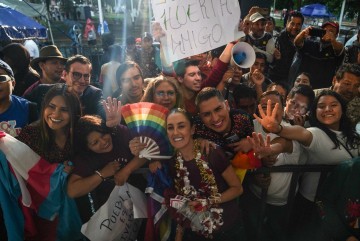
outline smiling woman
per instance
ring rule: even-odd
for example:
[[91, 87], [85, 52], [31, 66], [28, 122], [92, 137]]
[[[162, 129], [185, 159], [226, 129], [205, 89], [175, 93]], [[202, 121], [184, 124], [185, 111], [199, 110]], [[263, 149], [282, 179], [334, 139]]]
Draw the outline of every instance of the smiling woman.
[[[73, 133], [77, 122], [81, 115], [80, 103], [76, 94], [69, 92], [66, 85], [57, 84], [49, 90], [44, 99], [39, 121], [24, 127], [17, 138], [21, 141], [28, 145], [31, 149], [48, 162], [53, 163], [64, 163], [64, 172], [70, 172], [71, 168], [68, 162], [72, 157], [74, 152], [73, 143]], [[39, 217], [34, 214], [33, 216], [37, 232], [34, 237], [34, 234], [27, 233], [25, 239], [28, 240], [55, 240], [58, 221], [59, 217], [52, 221], [49, 221]], [[43, 185], [47, 184], [43, 179], [40, 184]], [[52, 184], [48, 183], [49, 186], [54, 185], [52, 182]], [[35, 182], [40, 180], [34, 180]]]
[[[171, 144], [177, 151], [175, 157], [169, 161], [170, 173], [174, 181], [173, 193], [167, 195], [169, 205], [174, 219], [178, 225], [176, 232], [176, 240], [207, 240], [210, 238], [215, 241], [222, 240], [242, 240], [243, 235], [241, 232], [239, 209], [235, 198], [243, 192], [241, 184], [223, 151], [219, 148], [210, 151], [209, 155], [206, 156], [201, 154], [198, 140], [192, 138], [195, 127], [189, 114], [182, 109], [177, 108], [171, 110], [167, 118], [167, 134]], [[181, 203], [180, 208], [175, 204], [177, 201]], [[180, 199], [177, 195], [183, 196]]]
[[149, 83], [141, 100], [143, 102], [149, 102], [161, 105], [169, 109], [176, 108], [183, 108], [182, 95], [176, 81], [174, 78], [162, 76], [158, 76], [153, 80]]
[[[279, 105], [277, 103], [272, 111], [271, 106], [271, 102], [269, 99], [266, 110], [259, 107], [261, 118], [255, 115], [258, 122], [269, 131], [287, 139], [297, 141], [302, 144], [309, 154], [309, 157], [306, 164], [323, 164], [334, 165], [351, 158], [359, 156], [360, 136], [356, 132], [354, 127], [346, 115], [346, 104], [340, 95], [333, 91], [329, 90], [323, 90], [315, 99], [309, 114], [311, 127], [307, 129], [301, 126], [296, 125], [292, 126], [281, 126], [280, 121], [275, 118]], [[318, 227], [319, 223], [309, 223], [309, 220], [318, 220], [317, 207], [315, 203], [316, 191], [320, 177], [320, 173], [304, 173], [301, 184], [299, 188], [299, 192], [294, 209], [296, 213], [293, 214], [296, 223], [302, 226], [307, 225]]]
[[104, 120], [97, 116], [86, 115], [80, 118], [77, 128], [77, 141], [80, 151], [73, 161], [74, 163], [74, 170], [69, 178], [67, 190], [69, 196], [76, 199], [77, 204], [83, 223], [86, 223], [90, 218], [107, 200], [115, 185], [123, 185], [128, 179], [131, 173], [145, 163], [145, 159], [138, 158], [132, 155], [128, 146], [130, 135], [127, 127], [119, 124], [121, 118], [120, 107], [115, 100], [108, 99], [108, 103], [105, 104], [107, 116], [106, 125]]

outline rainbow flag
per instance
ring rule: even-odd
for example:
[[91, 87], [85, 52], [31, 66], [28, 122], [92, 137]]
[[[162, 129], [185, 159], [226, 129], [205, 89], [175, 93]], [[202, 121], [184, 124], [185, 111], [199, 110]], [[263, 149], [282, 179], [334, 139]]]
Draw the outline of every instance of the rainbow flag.
[[63, 170], [64, 166], [61, 164], [51, 164], [31, 150], [28, 146], [7, 134], [0, 132], [0, 201], [9, 240], [24, 240], [24, 236], [31, 236], [35, 234], [47, 230], [37, 230], [33, 223], [32, 216], [34, 213], [41, 218], [52, 221], [58, 216], [57, 236], [57, 240], [76, 240], [82, 237], [80, 232], [81, 222], [75, 202], [66, 195], [67, 174]]

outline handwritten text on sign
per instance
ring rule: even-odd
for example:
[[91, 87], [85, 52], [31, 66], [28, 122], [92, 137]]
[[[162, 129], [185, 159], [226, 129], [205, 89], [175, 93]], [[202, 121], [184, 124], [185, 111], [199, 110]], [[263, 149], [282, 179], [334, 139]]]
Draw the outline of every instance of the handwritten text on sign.
[[[237, 0], [152, 0], [152, 5], [155, 19], [166, 33], [166, 38], [161, 39], [163, 45], [169, 53], [171, 61], [174, 61], [210, 50], [226, 44], [234, 40], [237, 32], [237, 28], [240, 17], [240, 7]], [[162, 41], [166, 39], [166, 44]]]

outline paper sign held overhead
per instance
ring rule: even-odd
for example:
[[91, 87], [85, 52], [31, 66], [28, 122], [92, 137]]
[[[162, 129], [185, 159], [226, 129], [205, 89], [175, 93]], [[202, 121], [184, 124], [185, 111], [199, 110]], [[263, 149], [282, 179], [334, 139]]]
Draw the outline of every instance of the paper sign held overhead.
[[162, 45], [172, 62], [194, 55], [208, 51], [226, 44], [239, 38], [238, 24], [240, 19], [240, 6], [238, 0], [152, 0], [152, 6], [156, 24], [153, 25], [153, 35], [156, 39], [160, 39]]

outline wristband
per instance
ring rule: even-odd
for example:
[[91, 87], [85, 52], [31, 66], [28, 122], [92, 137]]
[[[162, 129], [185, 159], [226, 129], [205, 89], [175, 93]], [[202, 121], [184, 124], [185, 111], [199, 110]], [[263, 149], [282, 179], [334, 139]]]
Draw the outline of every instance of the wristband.
[[274, 131], [273, 134], [280, 134], [283, 129], [283, 127], [280, 123], [279, 125], [280, 129], [279, 131], [275, 133]]
[[99, 172], [101, 171], [96, 170], [95, 173], [96, 174], [100, 177], [102, 177], [100, 178], [104, 181], [106, 181], [106, 178]]

